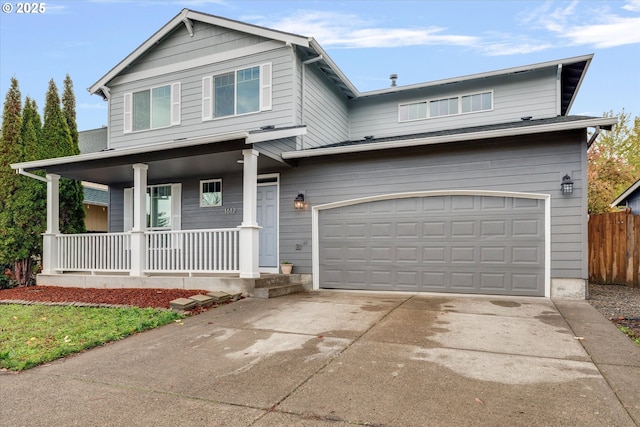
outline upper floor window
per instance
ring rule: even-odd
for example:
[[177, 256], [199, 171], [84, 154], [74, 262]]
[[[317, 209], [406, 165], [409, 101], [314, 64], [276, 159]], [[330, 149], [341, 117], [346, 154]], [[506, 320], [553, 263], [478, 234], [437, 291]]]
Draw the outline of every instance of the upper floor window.
[[400, 122], [419, 120], [438, 117], [467, 113], [492, 110], [493, 106], [493, 92], [485, 92], [481, 93], [464, 95], [454, 97], [430, 100], [404, 104], [399, 105], [398, 117]]
[[180, 83], [175, 83], [130, 93], [124, 94], [124, 133], [167, 127], [180, 124]]
[[271, 109], [272, 97], [272, 89], [271, 64], [264, 64], [259, 66], [255, 66], [213, 76], [207, 76], [203, 78], [202, 87], [202, 120], [252, 113]]

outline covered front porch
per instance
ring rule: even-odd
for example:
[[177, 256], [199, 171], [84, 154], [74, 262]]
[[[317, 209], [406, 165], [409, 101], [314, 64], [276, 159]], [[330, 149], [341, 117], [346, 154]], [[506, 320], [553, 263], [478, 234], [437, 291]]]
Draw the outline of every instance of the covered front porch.
[[[116, 288], [121, 287], [184, 288], [231, 291], [252, 295], [256, 289], [271, 281], [277, 271], [277, 256], [268, 269], [260, 265], [260, 230], [257, 197], [259, 171], [271, 171], [290, 166], [275, 156], [262, 156], [251, 144], [247, 133], [173, 142], [143, 147], [134, 147], [12, 165], [21, 174], [47, 182], [47, 228], [43, 236], [42, 272], [37, 278], [38, 284], [47, 285]], [[63, 177], [108, 185], [114, 189], [111, 197], [122, 201], [122, 194], [131, 196], [110, 219], [109, 232], [68, 235], [61, 234], [59, 224], [59, 179]], [[172, 226], [161, 229], [150, 224], [148, 186], [160, 183], [181, 183], [218, 176], [233, 177], [234, 185], [230, 203], [214, 210], [195, 205], [192, 188], [187, 195], [176, 195], [171, 203], [177, 212], [169, 212]], [[276, 280], [278, 286], [292, 281], [299, 282], [304, 278], [294, 276]], [[197, 221], [186, 218], [187, 212], [206, 219]], [[46, 179], [31, 173], [36, 170], [46, 170]], [[216, 228], [217, 222], [225, 226]], [[127, 212], [130, 224], [127, 228]]]

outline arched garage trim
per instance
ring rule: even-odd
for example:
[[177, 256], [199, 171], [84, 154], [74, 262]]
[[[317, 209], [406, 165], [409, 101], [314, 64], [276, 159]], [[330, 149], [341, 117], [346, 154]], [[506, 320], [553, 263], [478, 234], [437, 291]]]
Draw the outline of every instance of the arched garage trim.
[[359, 204], [393, 199], [416, 198], [443, 196], [485, 196], [509, 198], [518, 198], [544, 200], [544, 253], [545, 257], [544, 264], [544, 277], [545, 297], [550, 298], [551, 282], [550, 278], [551, 264], [551, 209], [550, 202], [551, 198], [549, 194], [513, 192], [486, 190], [439, 190], [437, 191], [407, 192], [386, 194], [345, 200], [318, 205], [312, 207], [312, 259], [313, 289], [320, 289], [319, 279], [320, 275], [319, 266], [320, 261], [319, 232], [319, 215], [320, 211]]

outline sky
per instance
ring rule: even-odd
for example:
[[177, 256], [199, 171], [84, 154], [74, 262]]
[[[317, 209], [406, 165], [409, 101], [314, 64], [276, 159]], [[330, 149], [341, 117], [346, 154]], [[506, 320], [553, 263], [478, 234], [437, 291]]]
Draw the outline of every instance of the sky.
[[364, 92], [389, 87], [389, 74], [398, 74], [398, 86], [450, 78], [590, 54], [595, 54], [570, 114], [600, 116], [610, 111], [617, 115], [623, 110], [633, 117], [640, 116], [640, 0], [577, 0], [573, 1], [503, 0], [339, 1], [152, 0], [51, 0], [38, 3], [38, 13], [24, 13], [34, 2], [0, 0], [0, 93], [3, 103], [13, 76], [18, 80], [22, 96], [34, 98], [42, 112], [49, 81], [53, 79], [61, 92], [65, 76], [69, 74], [74, 84], [78, 130], [88, 130], [107, 125], [107, 103], [96, 95], [90, 95], [87, 89], [185, 8], [315, 38], [358, 90]]

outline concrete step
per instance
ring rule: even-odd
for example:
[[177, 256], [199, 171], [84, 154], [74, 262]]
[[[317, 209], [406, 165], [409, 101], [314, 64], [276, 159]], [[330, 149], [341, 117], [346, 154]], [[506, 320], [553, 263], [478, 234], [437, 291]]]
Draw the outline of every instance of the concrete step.
[[299, 274], [291, 274], [287, 275], [281, 274], [269, 274], [271, 275], [266, 275], [259, 278], [255, 279], [255, 288], [265, 288], [274, 286], [285, 285], [294, 282], [300, 282], [301, 278]]
[[273, 298], [299, 292], [307, 292], [311, 290], [311, 283], [291, 282], [292, 283], [281, 284], [264, 287], [257, 287], [254, 289], [252, 297], [257, 298], [265, 298], [263, 299]]

